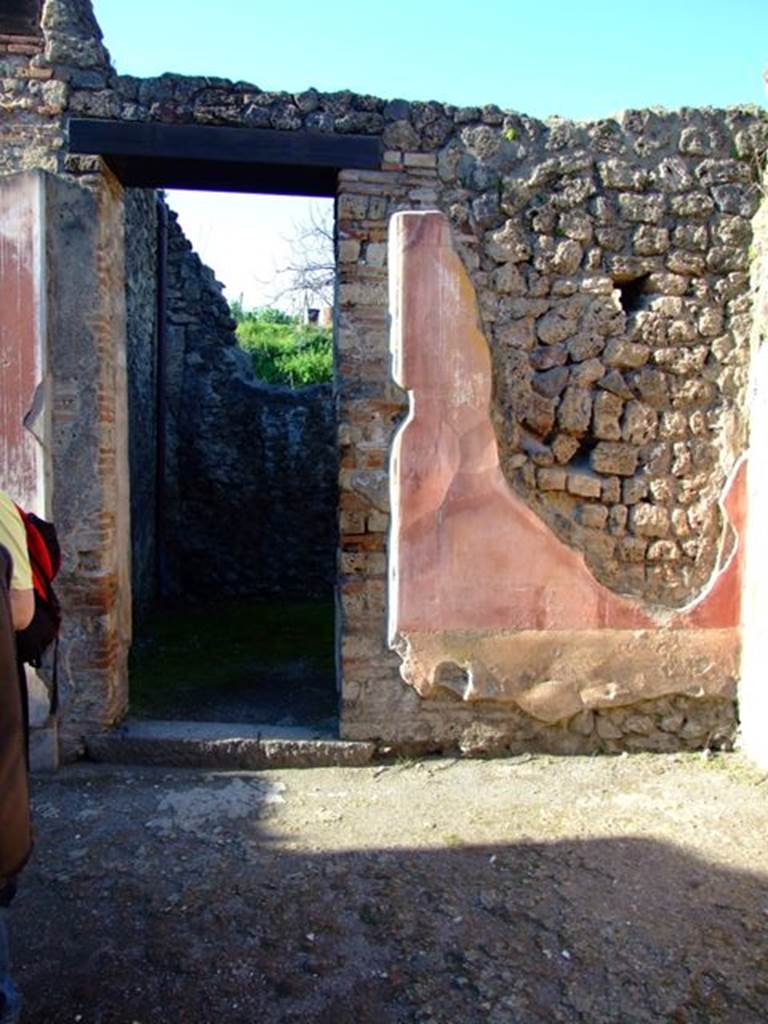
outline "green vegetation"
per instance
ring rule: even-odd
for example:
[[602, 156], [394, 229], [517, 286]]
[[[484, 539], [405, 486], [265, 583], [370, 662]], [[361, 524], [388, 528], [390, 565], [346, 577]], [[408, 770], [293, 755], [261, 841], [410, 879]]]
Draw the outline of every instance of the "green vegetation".
[[265, 308], [244, 312], [240, 303], [232, 303], [231, 310], [237, 325], [236, 332], [239, 346], [250, 355], [255, 375], [266, 383], [287, 385], [293, 388], [330, 381], [333, 371], [332, 332], [330, 328], [304, 325], [295, 317], [277, 309]]

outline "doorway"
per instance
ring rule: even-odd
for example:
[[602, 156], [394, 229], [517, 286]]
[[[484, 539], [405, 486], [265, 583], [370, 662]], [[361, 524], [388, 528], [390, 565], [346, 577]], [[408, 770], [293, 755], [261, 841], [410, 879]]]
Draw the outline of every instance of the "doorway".
[[[221, 721], [259, 726], [306, 727], [326, 734], [336, 731], [333, 592], [335, 584], [337, 476], [332, 358], [334, 263], [332, 200], [314, 200], [310, 206], [285, 197], [183, 192], [159, 193], [128, 189], [125, 194], [127, 316], [134, 615], [134, 642], [130, 659], [129, 700], [132, 715], [159, 719]], [[262, 251], [278, 247], [275, 238], [285, 243], [269, 264]]]

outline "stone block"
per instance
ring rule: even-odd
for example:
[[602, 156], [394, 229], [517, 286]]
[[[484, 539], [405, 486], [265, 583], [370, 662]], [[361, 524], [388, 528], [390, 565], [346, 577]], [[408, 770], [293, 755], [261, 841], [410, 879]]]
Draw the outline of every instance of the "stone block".
[[600, 530], [605, 528], [608, 518], [608, 508], [602, 504], [580, 505], [577, 512], [578, 519], [581, 525], [588, 528]]
[[566, 434], [558, 434], [553, 441], [551, 446], [553, 454], [558, 463], [565, 464], [572, 458], [579, 449], [580, 445], [579, 441], [570, 435]]
[[660, 193], [647, 193], [642, 195], [628, 194], [619, 194], [618, 199], [619, 207], [622, 215], [627, 221], [653, 224], [657, 223], [663, 218], [666, 206], [666, 198]]
[[[556, 400], [548, 398], [532, 390], [521, 399], [520, 419], [523, 424], [528, 427], [539, 437], [546, 436], [551, 431], [555, 421]], [[540, 443], [537, 450], [541, 451]]]
[[636, 230], [633, 236], [633, 249], [636, 254], [642, 256], [656, 255], [666, 252], [670, 244], [669, 230], [644, 224]]
[[403, 161], [406, 167], [411, 168], [419, 168], [434, 169], [437, 165], [437, 159], [436, 155], [432, 153], [410, 152], [403, 153]]
[[632, 386], [646, 404], [656, 409], [661, 409], [669, 404], [670, 398], [667, 377], [662, 370], [645, 366], [627, 376]]
[[680, 550], [674, 540], [658, 540], [649, 544], [647, 555], [648, 562], [668, 562], [677, 561], [680, 557]]
[[568, 368], [564, 366], [560, 366], [548, 370], [535, 373], [532, 378], [532, 385], [534, 389], [542, 395], [549, 398], [554, 398], [560, 395], [568, 383], [570, 372]]
[[578, 242], [573, 239], [568, 239], [561, 242], [557, 245], [551, 261], [552, 268], [556, 273], [566, 275], [575, 273], [578, 269], [580, 264], [583, 252], [582, 246]]
[[616, 338], [611, 338], [606, 345], [603, 358], [607, 366], [619, 368], [638, 368], [644, 365], [650, 357], [651, 352], [648, 346], [635, 343]]
[[595, 714], [590, 710], [584, 710], [575, 715], [569, 723], [569, 729], [583, 736], [588, 736], [592, 734], [595, 728]]
[[700, 276], [706, 272], [706, 264], [704, 256], [700, 254], [690, 252], [683, 249], [673, 249], [666, 258], [665, 264], [666, 268], [675, 274], [687, 276]]
[[638, 451], [634, 446], [620, 442], [600, 441], [593, 450], [590, 457], [590, 463], [594, 471], [608, 475], [615, 475], [629, 477], [635, 473], [638, 463]]
[[672, 502], [674, 499], [674, 490], [673, 481], [665, 477], [650, 479], [649, 486], [649, 490], [652, 497], [655, 502], [661, 504]]
[[339, 527], [342, 534], [351, 534], [355, 535], [363, 533], [365, 529], [366, 517], [364, 512], [360, 511], [355, 511], [341, 510], [339, 518]]
[[622, 731], [625, 733], [632, 733], [645, 736], [649, 736], [654, 731], [655, 725], [654, 721], [650, 716], [636, 713], [627, 716], [622, 724]]
[[367, 527], [370, 532], [375, 533], [386, 532], [389, 528], [390, 522], [390, 518], [388, 514], [375, 510], [368, 515], [367, 522]]
[[668, 410], [662, 413], [659, 428], [659, 436], [665, 440], [669, 440], [685, 437], [687, 432], [687, 422], [685, 414], [680, 411], [672, 411]]
[[616, 369], [611, 369], [599, 380], [599, 387], [614, 394], [623, 399], [627, 400], [633, 398], [633, 393], [628, 386], [621, 373]]
[[619, 396], [611, 392], [602, 390], [596, 395], [593, 405], [593, 435], [600, 440], [617, 441], [621, 439], [622, 432], [619, 420], [623, 410], [624, 402]]
[[666, 537], [669, 531], [670, 524], [669, 519], [669, 512], [666, 507], [653, 504], [649, 502], [640, 502], [632, 507], [630, 511], [630, 526], [635, 534], [645, 537]]
[[566, 489], [566, 470], [560, 467], [545, 467], [537, 469], [537, 483], [540, 490], [545, 491], [562, 491]]
[[596, 358], [587, 358], [586, 360], [573, 367], [571, 371], [571, 380], [573, 384], [585, 388], [590, 387], [599, 381], [605, 372], [605, 368], [600, 360]]
[[486, 250], [489, 256], [498, 262], [525, 262], [531, 258], [531, 249], [526, 235], [514, 220], [507, 220], [504, 226], [486, 236]]
[[566, 433], [578, 436], [586, 433], [589, 428], [592, 415], [592, 397], [589, 391], [570, 385], [565, 392], [557, 410], [557, 418], [560, 429]]
[[644, 562], [647, 548], [647, 543], [643, 538], [627, 536], [619, 539], [616, 550], [617, 556], [620, 561], [632, 563], [640, 563]]
[[619, 504], [615, 504], [610, 510], [608, 528], [613, 535], [620, 536], [624, 533], [628, 519], [628, 509], [625, 505]]
[[557, 344], [572, 336], [576, 330], [576, 321], [562, 317], [557, 311], [551, 311], [539, 319], [536, 326], [537, 337], [545, 344], [550, 345]]
[[627, 403], [622, 420], [622, 437], [624, 441], [637, 445], [646, 444], [655, 438], [657, 429], [658, 416], [654, 409], [641, 402], [633, 400]]
[[511, 263], [506, 263], [499, 267], [493, 274], [493, 281], [495, 289], [502, 294], [519, 296], [524, 295], [527, 289], [525, 278], [515, 264]]
[[353, 239], [341, 239], [338, 244], [338, 258], [340, 263], [355, 263], [358, 259], [360, 254], [361, 244], [359, 240]]
[[597, 734], [601, 739], [608, 740], [620, 740], [623, 734], [621, 728], [613, 722], [611, 718], [605, 715], [599, 714], [595, 716], [595, 727]]
[[603, 502], [609, 505], [613, 505], [621, 501], [621, 480], [617, 477], [610, 477], [602, 481], [601, 490], [601, 498]]
[[[529, 361], [531, 366], [535, 369], [540, 370], [544, 370], [563, 365], [567, 362], [568, 357], [568, 353], [566, 349], [563, 345], [558, 344], [549, 346], [535, 348], [530, 352]], [[526, 321], [519, 321], [520, 324]]]
[[599, 498], [601, 493], [601, 483], [600, 479], [585, 472], [569, 472], [567, 475], [567, 488], [568, 492], [576, 496], [591, 498]]

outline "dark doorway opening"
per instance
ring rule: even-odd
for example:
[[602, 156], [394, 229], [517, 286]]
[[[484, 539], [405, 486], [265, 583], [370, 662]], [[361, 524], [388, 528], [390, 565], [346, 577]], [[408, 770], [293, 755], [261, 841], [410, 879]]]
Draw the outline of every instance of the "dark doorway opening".
[[[159, 236], [166, 236], [158, 264], [158, 343], [156, 385], [155, 538], [147, 535], [145, 482], [150, 474], [141, 470], [151, 458], [144, 445], [153, 410], [147, 410], [148, 367], [130, 358], [129, 407], [143, 412], [132, 420], [131, 458], [134, 487], [135, 634], [130, 685], [133, 713], [155, 718], [214, 720], [264, 725], [330, 727], [336, 712], [333, 615], [336, 546], [337, 467], [332, 369], [332, 326], [305, 325], [307, 295], [290, 280], [276, 296], [267, 281], [238, 293], [238, 282], [247, 287], [248, 275], [232, 279], [238, 263], [256, 265], [259, 245], [266, 246], [301, 204], [286, 198], [172, 192], [158, 202]], [[150, 265], [141, 197], [126, 193], [126, 252], [130, 264]], [[146, 315], [146, 297], [129, 303], [129, 353], [138, 344]], [[335, 271], [332, 230], [326, 265], [332, 288]], [[128, 273], [129, 288], [146, 284], [146, 273]], [[324, 210], [332, 226], [332, 202], [313, 200]], [[211, 232], [225, 236], [225, 246], [216, 245]], [[223, 295], [214, 274], [229, 283]], [[154, 541], [154, 565], [147, 557]]]

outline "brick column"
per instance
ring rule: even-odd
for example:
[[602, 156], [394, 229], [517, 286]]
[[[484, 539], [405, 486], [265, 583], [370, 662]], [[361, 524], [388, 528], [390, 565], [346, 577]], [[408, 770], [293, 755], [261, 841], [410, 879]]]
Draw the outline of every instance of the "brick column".
[[65, 554], [59, 584], [65, 615], [65, 627], [60, 649], [59, 676], [63, 702], [62, 754], [69, 758], [81, 750], [84, 737], [102, 731], [121, 717], [127, 706], [127, 660], [131, 628], [130, 556], [125, 338], [125, 313], [122, 188], [107, 174], [96, 190], [87, 190], [59, 179], [48, 178], [49, 325], [53, 392], [52, 413], [53, 511]]
[[395, 431], [407, 413], [407, 398], [391, 378], [388, 317], [389, 303], [387, 252], [389, 217], [398, 210], [432, 208], [437, 202], [435, 155], [386, 152], [381, 171], [345, 171], [340, 174], [337, 215], [338, 237], [338, 275], [336, 361], [340, 471], [339, 486], [340, 536], [337, 628], [341, 690], [341, 735], [349, 739], [378, 738], [403, 742], [426, 737], [428, 729], [419, 719], [419, 699], [399, 676], [400, 658], [387, 647], [387, 596], [390, 450]]

